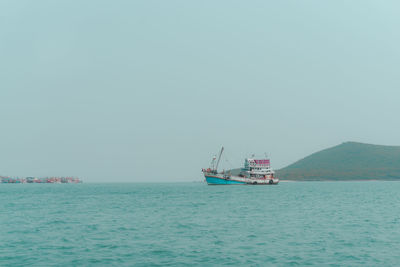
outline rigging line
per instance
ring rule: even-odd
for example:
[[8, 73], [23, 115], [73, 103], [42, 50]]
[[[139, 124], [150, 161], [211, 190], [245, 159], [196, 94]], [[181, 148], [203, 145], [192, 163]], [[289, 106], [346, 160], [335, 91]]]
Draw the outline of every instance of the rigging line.
[[230, 168], [233, 169], [234, 168], [230, 161], [226, 158], [225, 157], [225, 161], [228, 163]]
[[[224, 149], [225, 154], [224, 152], [223, 161], [221, 162], [224, 166], [225, 164], [225, 167], [229, 167], [230, 166], [226, 166], [225, 163], [225, 162], [229, 164], [231, 167], [232, 165], [229, 160], [228, 158], [229, 156], [228, 154], [230, 153], [226, 153], [226, 152]], [[224, 167], [223, 165], [222, 167]]]
[[225, 158], [224, 156], [225, 162], [227, 162], [230, 166], [230, 168], [233, 168], [233, 166], [231, 162], [230, 162], [228, 158], [230, 157], [230, 153], [227, 153], [225, 150]]

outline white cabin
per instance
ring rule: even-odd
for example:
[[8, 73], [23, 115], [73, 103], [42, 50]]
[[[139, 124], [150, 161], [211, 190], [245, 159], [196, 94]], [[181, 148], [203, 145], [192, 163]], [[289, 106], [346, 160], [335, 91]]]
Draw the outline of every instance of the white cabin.
[[249, 178], [272, 178], [275, 172], [271, 169], [270, 164], [270, 160], [268, 159], [258, 159], [246, 158], [245, 160], [244, 167], [241, 171], [241, 174]]

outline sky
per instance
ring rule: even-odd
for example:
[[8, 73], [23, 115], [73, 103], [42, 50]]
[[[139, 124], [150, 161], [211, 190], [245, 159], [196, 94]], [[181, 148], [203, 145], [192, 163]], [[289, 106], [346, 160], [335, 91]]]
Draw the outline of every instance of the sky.
[[321, 1], [317, 0], [291, 1], [176, 1], [109, 1], [91, 0], [27, 1], [1, 0], [0, 9], [0, 175], [15, 176], [77, 176], [88, 182], [189, 182], [202, 180], [201, 168], [208, 167], [213, 155], [224, 145], [226, 153], [221, 161], [221, 169], [240, 167], [246, 157], [255, 154], [262, 158], [266, 152], [275, 170], [284, 167], [314, 152], [349, 141], [388, 145], [400, 145], [400, 15], [400, 1], [377, 1]]

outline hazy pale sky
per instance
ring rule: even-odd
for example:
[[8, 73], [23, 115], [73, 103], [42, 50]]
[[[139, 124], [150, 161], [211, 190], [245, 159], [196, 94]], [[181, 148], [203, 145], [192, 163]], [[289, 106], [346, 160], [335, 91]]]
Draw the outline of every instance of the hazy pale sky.
[[283, 167], [313, 152], [348, 141], [393, 145], [400, 145], [400, 1], [390, 1], [184, 1], [88, 1], [28, 1], [2, 0], [0, 4], [0, 175], [25, 176], [71, 175], [82, 177], [85, 182], [190, 181], [202, 179], [201, 168], [207, 167], [213, 155], [224, 145], [229, 163], [224, 159], [221, 168], [240, 167], [245, 156], [267, 152], [275, 169]]

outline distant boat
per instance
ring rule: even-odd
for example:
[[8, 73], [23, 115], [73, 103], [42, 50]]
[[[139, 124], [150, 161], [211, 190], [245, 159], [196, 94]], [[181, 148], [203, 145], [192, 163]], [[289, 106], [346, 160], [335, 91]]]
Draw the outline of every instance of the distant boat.
[[244, 166], [238, 175], [232, 175], [230, 171], [226, 172], [217, 172], [218, 166], [224, 149], [222, 146], [218, 159], [214, 157], [211, 163], [210, 168], [202, 169], [206, 181], [208, 185], [273, 185], [279, 183], [279, 179], [274, 176], [274, 172], [270, 166], [270, 160], [267, 158], [262, 159], [246, 158], [245, 161]]

